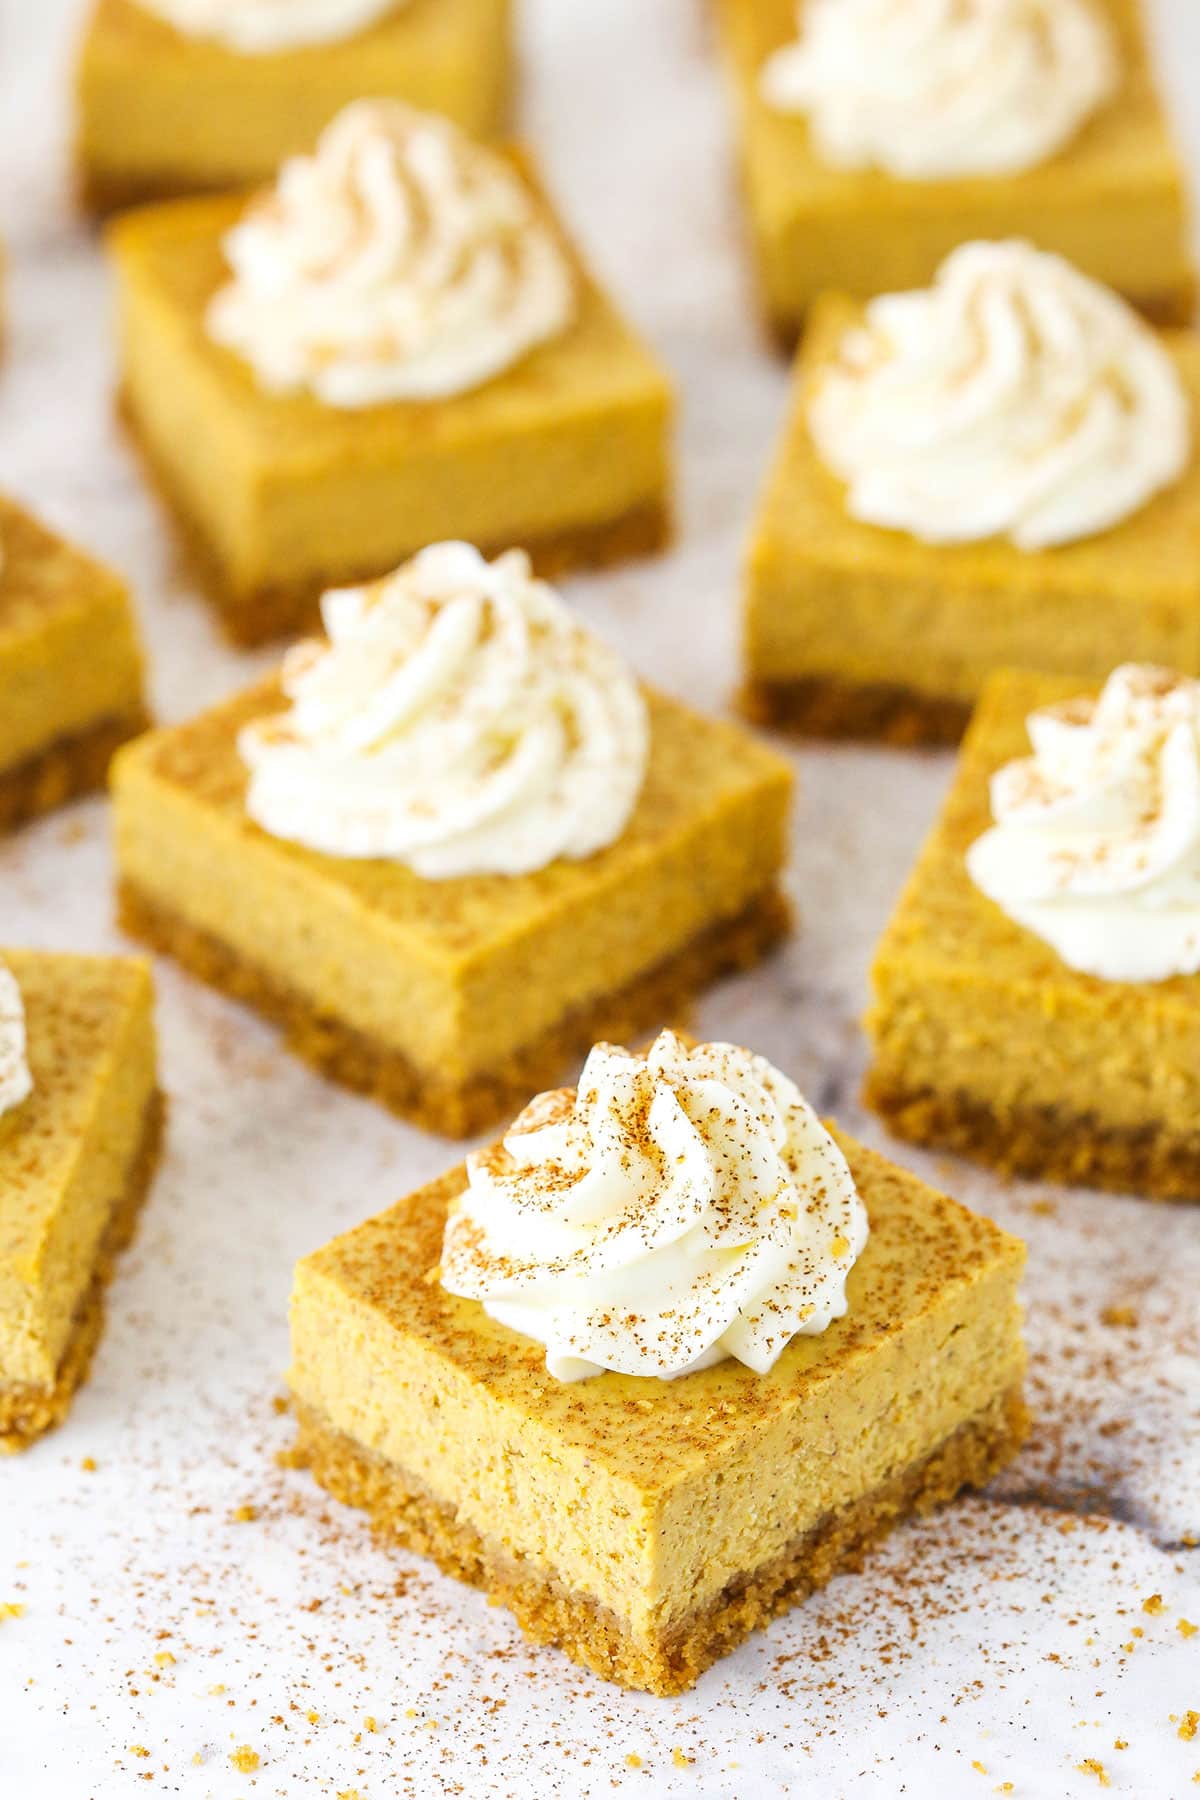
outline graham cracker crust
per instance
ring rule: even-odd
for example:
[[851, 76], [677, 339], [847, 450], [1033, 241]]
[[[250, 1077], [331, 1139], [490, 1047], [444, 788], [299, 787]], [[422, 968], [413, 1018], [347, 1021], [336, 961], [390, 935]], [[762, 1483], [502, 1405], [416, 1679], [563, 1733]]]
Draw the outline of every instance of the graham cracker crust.
[[900, 684], [851, 682], [829, 675], [785, 681], [747, 680], [739, 694], [739, 710], [756, 725], [812, 737], [839, 740], [870, 740], [906, 748], [957, 745], [971, 716], [971, 704], [954, 699], [928, 695]]
[[297, 1399], [298, 1438], [292, 1460], [309, 1468], [318, 1483], [341, 1501], [365, 1510], [374, 1528], [397, 1543], [431, 1558], [445, 1573], [485, 1591], [491, 1603], [505, 1604], [529, 1639], [554, 1646], [607, 1680], [662, 1696], [686, 1692], [706, 1669], [760, 1628], [841, 1573], [860, 1569], [868, 1551], [905, 1517], [928, 1512], [967, 1486], [981, 1487], [1013, 1456], [1028, 1431], [1028, 1416], [1019, 1385], [999, 1395], [922, 1460], [894, 1474], [871, 1494], [830, 1514], [795, 1539], [782, 1554], [733, 1581], [715, 1598], [654, 1642], [635, 1638], [621, 1618], [543, 1569], [491, 1543], [397, 1467], [363, 1448]]
[[[1191, 276], [1177, 285], [1143, 295], [1130, 294], [1119, 289], [1115, 290], [1153, 327], [1164, 330], [1191, 327], [1196, 321], [1198, 290], [1197, 277]], [[773, 312], [764, 302], [760, 307], [760, 318], [765, 337], [777, 353], [790, 358], [794, 353], [806, 325], [806, 314]]]
[[[279, 638], [320, 629], [319, 599], [328, 588], [370, 582], [389, 571], [375, 563], [356, 569], [336, 568], [295, 582], [264, 585], [247, 593], [234, 588], [204, 529], [145, 436], [125, 393], [117, 397], [117, 416], [136, 452], [146, 477], [169, 518], [187, 570], [215, 608], [228, 638], [239, 647], [252, 648]], [[661, 494], [614, 519], [572, 527], [539, 538], [513, 537], [499, 543], [476, 546], [490, 559], [517, 544], [528, 552], [537, 575], [550, 581], [580, 570], [597, 570], [658, 553], [669, 547], [675, 534], [673, 512], [669, 499]], [[423, 546], [417, 541], [406, 554], [414, 554]]]
[[733, 918], [716, 923], [670, 957], [615, 992], [572, 1012], [537, 1040], [508, 1057], [502, 1069], [458, 1083], [433, 1077], [395, 1050], [336, 1019], [317, 1013], [309, 1000], [252, 965], [212, 935], [181, 919], [126, 879], [118, 881], [118, 921], [123, 931], [176, 960], [201, 980], [257, 1010], [283, 1031], [288, 1048], [324, 1075], [375, 1100], [426, 1129], [451, 1138], [465, 1138], [509, 1119], [536, 1092], [559, 1084], [564, 1072], [599, 1040], [630, 1041], [666, 1022], [681, 1023], [692, 996], [722, 975], [752, 967], [791, 926], [791, 910], [785, 895], [773, 886]]
[[[169, 177], [121, 176], [97, 172], [86, 163], [76, 147], [73, 174], [73, 192], [76, 209], [99, 223], [113, 214], [140, 205], [153, 204], [220, 190], [220, 185], [191, 182], [185, 177], [174, 180]], [[239, 185], [232, 178], [226, 185], [231, 187]]]
[[999, 1115], [982, 1102], [958, 1092], [906, 1089], [875, 1070], [869, 1072], [863, 1085], [863, 1102], [881, 1116], [895, 1136], [920, 1145], [945, 1149], [1013, 1175], [1139, 1195], [1165, 1201], [1200, 1201], [1200, 1130], [1185, 1139], [1156, 1128], [1112, 1129], [1096, 1115], [1069, 1115], [1054, 1107], [1026, 1108]]
[[119, 747], [148, 728], [150, 720], [141, 707], [106, 718], [77, 733], [61, 737], [42, 750], [0, 774], [0, 831], [7, 831], [58, 808], [69, 800], [103, 788], [111, 758]]
[[54, 1386], [48, 1389], [24, 1385], [0, 1385], [0, 1453], [16, 1453], [65, 1419], [74, 1395], [87, 1376], [104, 1325], [106, 1289], [113, 1276], [117, 1257], [130, 1243], [161, 1156], [165, 1116], [165, 1097], [156, 1089], [147, 1106], [139, 1146], [128, 1169], [124, 1191], [118, 1199], [102, 1238], [92, 1279], [80, 1303]]

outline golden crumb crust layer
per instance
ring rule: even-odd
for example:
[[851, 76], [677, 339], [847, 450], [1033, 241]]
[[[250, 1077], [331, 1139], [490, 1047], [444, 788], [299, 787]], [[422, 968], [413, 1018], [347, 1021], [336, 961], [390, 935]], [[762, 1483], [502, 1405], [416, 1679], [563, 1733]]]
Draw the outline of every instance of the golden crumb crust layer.
[[907, 1089], [874, 1070], [863, 1085], [863, 1102], [881, 1116], [896, 1136], [919, 1145], [935, 1145], [1013, 1175], [1138, 1195], [1166, 1201], [1200, 1201], [1200, 1129], [1184, 1139], [1167, 1128], [1113, 1128], [1095, 1113], [1074, 1116], [1056, 1105], [1002, 1109], [962, 1093]]
[[682, 949], [620, 989], [570, 1014], [487, 1077], [456, 1083], [435, 1081], [401, 1054], [338, 1020], [319, 1014], [304, 996], [285, 988], [215, 938], [166, 909], [126, 879], [117, 887], [121, 928], [159, 952], [170, 955], [200, 979], [261, 1012], [283, 1031], [289, 1048], [324, 1075], [370, 1097], [426, 1129], [459, 1139], [509, 1119], [535, 1092], [558, 1084], [565, 1070], [599, 1039], [632, 1040], [667, 1021], [680, 1022], [694, 996], [718, 977], [754, 966], [791, 927], [791, 909], [784, 894], [774, 886], [734, 917], [707, 928]]
[[786, 681], [750, 680], [742, 687], [739, 706], [746, 719], [757, 725], [816, 738], [876, 741], [907, 748], [955, 745], [961, 738], [971, 715], [971, 705], [950, 697], [938, 697], [898, 684], [854, 682], [835, 677], [818, 676]]
[[[1127, 296], [1129, 302], [1148, 323], [1158, 330], [1191, 329], [1195, 323], [1200, 287], [1195, 278], [1186, 278], [1174, 285], [1157, 291]], [[773, 312], [760, 298], [759, 315], [764, 335], [776, 352], [789, 359], [794, 355], [805, 328], [807, 314], [790, 311]]]
[[0, 832], [7, 831], [54, 810], [73, 799], [103, 788], [112, 757], [122, 745], [149, 728], [150, 721], [143, 709], [139, 708], [100, 721], [77, 733], [64, 736], [8, 770], [0, 772]]
[[[219, 558], [214, 555], [202, 523], [193, 514], [187, 497], [158, 457], [125, 397], [118, 399], [118, 417], [167, 516], [188, 569], [215, 608], [229, 640], [243, 648], [254, 647], [276, 639], [320, 629], [319, 598], [330, 586], [348, 586], [373, 580], [386, 572], [373, 564], [349, 575], [343, 569], [297, 582], [265, 585], [249, 593], [237, 591], [228, 581]], [[596, 570], [659, 553], [669, 547], [675, 535], [671, 502], [660, 497], [632, 508], [615, 519], [575, 526], [538, 538], [521, 538], [538, 577], [553, 581], [580, 570]], [[512, 546], [509, 541], [479, 547], [484, 557], [493, 558]], [[414, 542], [412, 554], [422, 547]]]
[[898, 1470], [870, 1494], [826, 1516], [767, 1563], [729, 1583], [718, 1597], [655, 1641], [636, 1638], [622, 1619], [587, 1596], [570, 1590], [554, 1574], [508, 1554], [411, 1481], [403, 1471], [366, 1450], [297, 1400], [298, 1436], [293, 1459], [339, 1500], [365, 1510], [376, 1530], [405, 1547], [430, 1557], [444, 1572], [485, 1591], [492, 1602], [505, 1605], [531, 1640], [553, 1645], [610, 1682], [664, 1696], [686, 1692], [706, 1669], [760, 1628], [839, 1574], [860, 1568], [867, 1551], [905, 1517], [930, 1511], [967, 1486], [981, 1487], [1013, 1456], [1026, 1435], [1029, 1420], [1019, 1385], [998, 1396], [922, 1460]]
[[76, 1391], [86, 1378], [103, 1329], [106, 1289], [114, 1274], [117, 1258], [132, 1240], [161, 1156], [166, 1108], [163, 1094], [155, 1089], [146, 1109], [138, 1147], [130, 1164], [124, 1190], [117, 1200], [102, 1239], [92, 1279], [81, 1301], [54, 1385], [50, 1389], [25, 1385], [0, 1386], [0, 1453], [17, 1453], [64, 1420]]
[[160, 204], [179, 198], [181, 194], [209, 192], [212, 188], [202, 183], [191, 189], [171, 176], [155, 178], [139, 174], [131, 176], [102, 173], [82, 164], [77, 145], [73, 184], [74, 201], [77, 211], [101, 223], [116, 214], [138, 206]]

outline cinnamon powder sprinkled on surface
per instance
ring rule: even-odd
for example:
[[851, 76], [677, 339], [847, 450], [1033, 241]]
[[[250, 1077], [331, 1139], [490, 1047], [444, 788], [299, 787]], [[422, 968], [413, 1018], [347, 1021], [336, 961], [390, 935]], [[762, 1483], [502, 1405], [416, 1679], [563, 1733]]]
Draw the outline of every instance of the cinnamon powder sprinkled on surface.
[[[442, 1169], [448, 1150], [306, 1075], [259, 1022], [162, 965], [160, 1011], [178, 1093], [167, 1166], [113, 1296], [103, 1352], [71, 1423], [3, 1480], [40, 1503], [18, 1508], [23, 1575], [2, 1577], [29, 1617], [1, 1636], [6, 1716], [22, 1743], [79, 1741], [106, 1800], [129, 1792], [131, 1775], [101, 1768], [108, 1747], [144, 1738], [155, 1745], [152, 1792], [186, 1789], [193, 1760], [224, 1766], [227, 1729], [258, 1746], [285, 1800], [611, 1795], [633, 1735], [664, 1794], [750, 1794], [764, 1769], [822, 1793], [967, 1792], [967, 1762], [986, 1727], [1022, 1769], [1068, 1771], [1062, 1734], [1077, 1723], [1131, 1738], [1122, 1775], [1145, 1753], [1145, 1698], [1191, 1650], [1185, 1620], [1200, 1618], [1188, 1438], [1198, 1345], [1191, 1304], [1200, 1278], [1195, 1221], [1117, 1197], [1039, 1191], [905, 1151], [899, 1159], [1031, 1241], [1027, 1310], [1035, 1436], [993, 1492], [905, 1529], [865, 1566], [772, 1627], [678, 1702], [647, 1705], [522, 1642], [509, 1619], [419, 1561], [376, 1544], [360, 1519], [319, 1495], [303, 1472], [272, 1465], [291, 1440], [281, 1380], [289, 1268], [296, 1257]], [[755, 1044], [852, 1130], [898, 1154], [857, 1103], [863, 970], [948, 776], [948, 758], [887, 756], [888, 805], [878, 805], [879, 754], [826, 746], [807, 751], [795, 875], [805, 934], [758, 980], [729, 983], [700, 1009], [704, 1029]], [[733, 220], [713, 205], [727, 162], [712, 51], [690, 9], [612, 3], [586, 12], [606, 82], [546, 82], [546, 6], [530, 5], [531, 75], [544, 101], [570, 88], [570, 103], [544, 119], [556, 156], [596, 124], [613, 157], [592, 189], [598, 242], [621, 243], [632, 185], [658, 166], [648, 152], [653, 107], [631, 109], [618, 134], [590, 92], [624, 76], [634, 32], [648, 87], [695, 111], [697, 178], [655, 224], [664, 255], [684, 253], [697, 224], [727, 264]], [[145, 540], [144, 501], [115, 455], [93, 484], [39, 449], [31, 464], [15, 448], [38, 367], [65, 391], [104, 389], [98, 333], [25, 332], [23, 378], [6, 397], [10, 469], [109, 542], [125, 517]], [[80, 947], [123, 948], [95, 907], [110, 877], [106, 806], [81, 807], [75, 843], [55, 846], [37, 829], [0, 844], [10, 915], [32, 933], [45, 918]], [[640, 657], [669, 649], [673, 683], [705, 705], [721, 706], [728, 676], [700, 654], [692, 557], [680, 582], [660, 564], [586, 588], [580, 602], [629, 633]], [[157, 671], [169, 716], [246, 681], [237, 658], [197, 654], [194, 601], [177, 581], [155, 626]], [[89, 304], [99, 260], [53, 209], [36, 228], [23, 216], [25, 315], [58, 319], [63, 244], [78, 258]], [[762, 442], [780, 402], [738, 310], [718, 320], [744, 440]], [[664, 339], [689, 356], [720, 295], [681, 262], [665, 293]], [[23, 104], [9, 187], [46, 205], [49, 136]], [[717, 490], [697, 459], [694, 513], [723, 513], [725, 538], [698, 547], [732, 559], [750, 491]], [[1191, 1782], [1194, 1751], [1160, 1723], [1161, 1792]], [[1161, 1587], [1186, 1619], [1144, 1619], [1148, 1635], [1123, 1653], [1144, 1595]], [[154, 1686], [143, 1673], [166, 1630], [183, 1673]], [[160, 572], [158, 539], [134, 557], [147, 589]], [[246, 1494], [258, 1505], [261, 1535], [229, 1521]], [[78, 1474], [84, 1443], [98, 1446], [104, 1479]], [[352, 1747], [367, 1706], [385, 1723]], [[68, 1580], [62, 1543], [88, 1545]], [[1099, 1319], [1107, 1305], [1131, 1315], [1115, 1330]], [[420, 1721], [434, 1712], [453, 1727], [430, 1733]], [[247, 1553], [262, 1537], [270, 1565]]]

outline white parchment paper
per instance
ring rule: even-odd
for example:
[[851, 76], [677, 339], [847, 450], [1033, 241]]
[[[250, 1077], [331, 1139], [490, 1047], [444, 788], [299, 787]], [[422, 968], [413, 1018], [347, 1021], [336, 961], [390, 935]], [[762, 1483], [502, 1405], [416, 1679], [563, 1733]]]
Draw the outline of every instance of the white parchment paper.
[[[137, 1241], [113, 1287], [105, 1344], [67, 1427], [0, 1468], [0, 1795], [5, 1800], [82, 1800], [147, 1793], [201, 1797], [662, 1795], [1089, 1796], [1099, 1791], [1182, 1800], [1200, 1767], [1186, 1715], [1200, 1699], [1200, 1555], [1200, 1212], [999, 1182], [939, 1158], [900, 1156], [1029, 1240], [1028, 1322], [1037, 1428], [1028, 1450], [992, 1492], [899, 1533], [860, 1577], [844, 1579], [741, 1649], [679, 1701], [628, 1695], [521, 1641], [508, 1616], [419, 1562], [375, 1547], [361, 1521], [273, 1462], [290, 1429], [273, 1404], [287, 1361], [286, 1302], [294, 1259], [444, 1168], [454, 1152], [308, 1075], [258, 1022], [165, 965], [159, 971], [163, 1075], [172, 1103], [169, 1153]], [[736, 553], [784, 404], [784, 376], [753, 327], [726, 113], [701, 0], [526, 0], [523, 122], [570, 217], [603, 272], [676, 373], [684, 396], [682, 537], [667, 559], [570, 585], [574, 601], [662, 685], [718, 709], [734, 687]], [[177, 569], [167, 534], [112, 423], [108, 295], [97, 239], [71, 215], [65, 157], [76, 0], [0, 0], [0, 227], [11, 251], [10, 333], [0, 377], [0, 482], [131, 576], [151, 651], [158, 714], [178, 719], [245, 682], [272, 659], [230, 654]], [[702, 1026], [761, 1048], [872, 1143], [887, 1140], [856, 1103], [868, 955], [949, 775], [949, 758], [815, 747], [803, 752], [792, 878], [805, 929], [778, 962], [711, 995]], [[114, 949], [105, 805], [93, 801], [0, 843], [0, 942]], [[1200, 13], [1191, 0], [1163, 0], [1156, 12], [1166, 71], [1200, 170]]]

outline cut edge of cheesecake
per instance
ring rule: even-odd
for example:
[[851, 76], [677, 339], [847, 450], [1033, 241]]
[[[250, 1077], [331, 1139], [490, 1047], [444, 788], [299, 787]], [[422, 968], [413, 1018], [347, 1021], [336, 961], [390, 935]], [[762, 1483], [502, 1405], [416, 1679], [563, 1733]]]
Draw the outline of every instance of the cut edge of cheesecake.
[[[329, 588], [372, 582], [386, 572], [373, 563], [350, 575], [341, 569], [295, 582], [265, 584], [245, 592], [230, 581], [220, 558], [212, 549], [207, 530], [157, 454], [122, 391], [117, 400], [117, 419], [159, 501], [184, 566], [216, 611], [228, 639], [240, 648], [254, 648], [281, 638], [321, 628], [320, 599]], [[650, 500], [641, 502], [615, 518], [576, 525], [542, 537], [520, 538], [538, 578], [556, 580], [581, 571], [595, 571], [658, 554], [670, 548], [675, 536], [674, 508], [666, 492]], [[512, 539], [480, 548], [484, 557], [493, 558], [511, 547]], [[412, 555], [423, 546], [414, 542]]]
[[146, 1106], [137, 1145], [127, 1167], [124, 1186], [113, 1207], [98, 1250], [92, 1276], [78, 1304], [54, 1383], [48, 1386], [0, 1381], [0, 1455], [22, 1450], [63, 1421], [69, 1411], [73, 1397], [86, 1378], [104, 1326], [106, 1290], [114, 1275], [119, 1254], [131, 1244], [161, 1157], [166, 1111], [165, 1095], [155, 1087]]
[[[1155, 330], [1194, 329], [1200, 292], [1200, 279], [1189, 273], [1174, 283], [1135, 293], [1112, 289]], [[772, 306], [760, 287], [757, 306], [758, 320], [763, 338], [776, 354], [789, 360], [794, 356], [814, 309], [812, 301], [793, 307]]]
[[508, 1119], [537, 1091], [558, 1085], [566, 1071], [599, 1039], [634, 1040], [668, 1020], [684, 1024], [693, 999], [716, 979], [755, 966], [793, 926], [792, 907], [781, 888], [773, 884], [733, 917], [708, 926], [683, 947], [620, 988], [570, 1012], [486, 1077], [439, 1081], [391, 1046], [318, 1010], [298, 991], [288, 988], [215, 937], [168, 909], [126, 877], [118, 882], [118, 921], [122, 931], [175, 960], [200, 980], [261, 1013], [283, 1031], [288, 1048], [317, 1071], [439, 1135], [464, 1139]]
[[[1041, 1179], [1170, 1202], [1200, 1202], [1200, 1129], [1184, 1103], [1166, 1117], [1155, 1108], [1152, 1093], [1128, 1112], [1113, 1112], [1111, 1084], [1100, 1083], [1101, 1050], [1114, 1042], [1169, 1080], [1187, 1058], [1183, 1040], [1172, 1050], [1172, 1020], [1192, 1017], [1196, 980], [1159, 984], [1105, 983], [1075, 968], [979, 892], [966, 872], [965, 852], [991, 821], [989, 783], [996, 770], [1028, 750], [1028, 719], [1034, 711], [1097, 690], [1097, 682], [1085, 678], [1006, 667], [992, 673], [978, 699], [950, 787], [876, 948], [871, 975], [872, 1001], [863, 1019], [872, 1055], [861, 1088], [861, 1100], [900, 1140], [962, 1156], [1009, 1176]], [[961, 1011], [954, 1011], [964, 993], [971, 993], [994, 1033], [984, 1082], [964, 1055]], [[1068, 1050], [1055, 1035], [1073, 1005], [1087, 1007], [1084, 1040]], [[1031, 1075], [1031, 1049], [1047, 1048], [1049, 1068]], [[1093, 1078], [1084, 1088], [1066, 1077], [1087, 1063]]]
[[1134, 1194], [1161, 1201], [1200, 1202], [1200, 1130], [1184, 1138], [1165, 1127], [1113, 1128], [1095, 1114], [1076, 1114], [1054, 1105], [1019, 1107], [1002, 1111], [965, 1092], [913, 1087], [876, 1064], [863, 1083], [862, 1099], [898, 1138], [923, 1146], [936, 1146], [1011, 1175]]
[[58, 737], [18, 763], [0, 772], [0, 831], [8, 831], [52, 811], [71, 800], [103, 789], [110, 763], [117, 750], [150, 727], [151, 721], [145, 709], [140, 706], [104, 717], [78, 731]]
[[731, 1582], [719, 1594], [650, 1643], [636, 1636], [615, 1612], [484, 1536], [394, 1464], [365, 1449], [300, 1399], [292, 1400], [299, 1428], [291, 1459], [337, 1499], [366, 1512], [375, 1530], [404, 1547], [429, 1557], [444, 1573], [485, 1591], [490, 1602], [505, 1606], [531, 1641], [557, 1647], [607, 1681], [665, 1697], [688, 1691], [708, 1668], [762, 1627], [838, 1575], [860, 1569], [867, 1552], [905, 1517], [927, 1513], [968, 1487], [981, 1487], [1011, 1459], [1027, 1435], [1029, 1421], [1020, 1382], [991, 1400], [926, 1456], [897, 1471], [870, 1493], [831, 1512], [791, 1542], [783, 1552]]
[[855, 682], [835, 676], [816, 675], [790, 680], [748, 679], [738, 694], [739, 711], [753, 725], [820, 739], [880, 742], [902, 748], [951, 747], [960, 741], [971, 717], [972, 705], [949, 696], [939, 696], [899, 683]]

